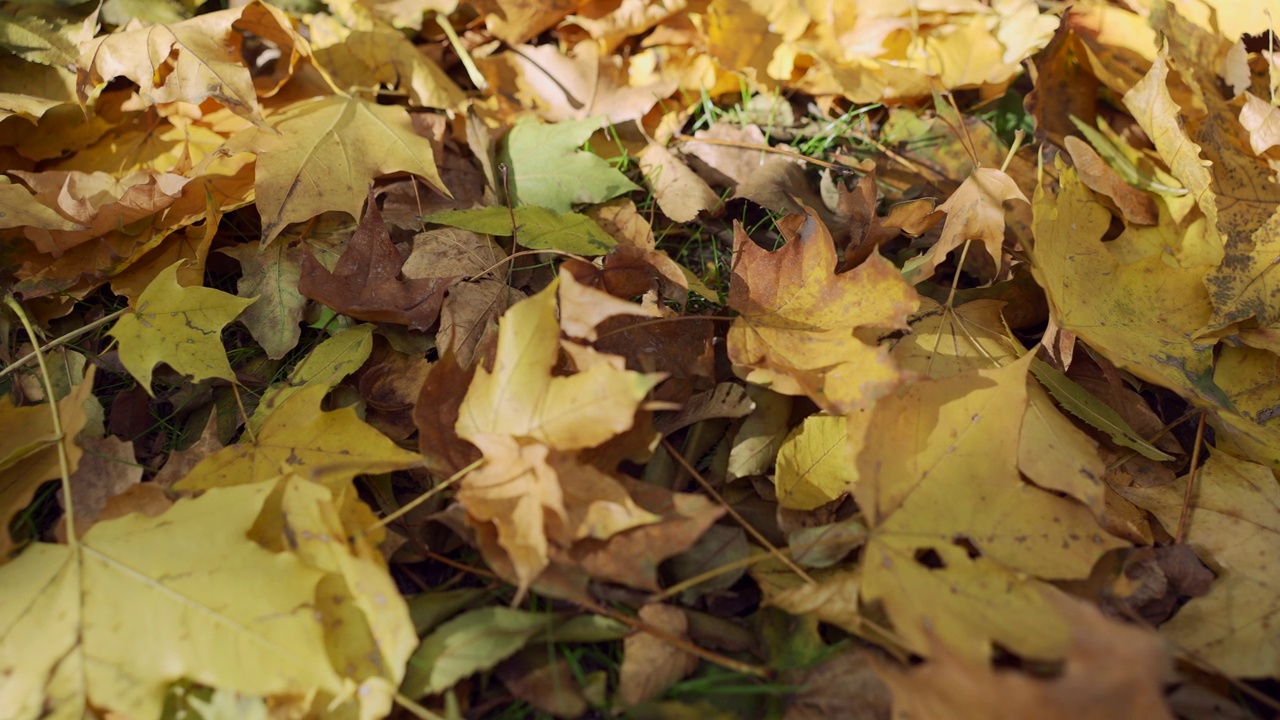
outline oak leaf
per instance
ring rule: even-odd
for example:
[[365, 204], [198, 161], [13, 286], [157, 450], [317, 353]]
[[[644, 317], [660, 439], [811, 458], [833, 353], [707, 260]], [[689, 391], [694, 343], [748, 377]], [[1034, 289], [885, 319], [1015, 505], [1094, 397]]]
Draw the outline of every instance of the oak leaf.
[[835, 275], [837, 259], [829, 230], [811, 212], [798, 233], [777, 251], [769, 252], [756, 245], [739, 226], [735, 228], [735, 257], [728, 304], [739, 313], [727, 336], [728, 353], [738, 376], [787, 395], [807, 395], [828, 412], [839, 414], [868, 404], [888, 392], [904, 378], [886, 349], [875, 347], [860, 337], [860, 332], [906, 327], [906, 317], [918, 306], [917, 296], [893, 265], [877, 254], [852, 271]]

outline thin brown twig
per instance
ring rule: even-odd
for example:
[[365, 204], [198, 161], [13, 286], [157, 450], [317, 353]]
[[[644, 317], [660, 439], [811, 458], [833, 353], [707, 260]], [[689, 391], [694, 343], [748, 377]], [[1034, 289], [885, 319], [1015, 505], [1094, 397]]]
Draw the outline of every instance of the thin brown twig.
[[775, 673], [771, 668], [754, 665], [737, 660], [703, 648], [684, 638], [677, 636], [640, 619], [617, 612], [586, 599], [576, 599], [571, 601], [589, 611], [624, 624], [633, 629], [653, 636], [689, 654], [733, 671], [765, 679], [771, 679]]
[[670, 455], [725, 509], [743, 529], [762, 545], [781, 562], [809, 584], [817, 584], [814, 579], [782, 552], [733, 508], [723, 498], [688, 461], [667, 439], [663, 437], [662, 444]]
[[696, 142], [714, 145], [738, 148], [781, 155], [800, 160], [822, 167], [843, 172], [853, 172], [855, 168], [827, 161], [800, 153], [796, 151], [775, 146], [765, 145], [712, 138], [700, 138], [677, 132], [672, 138], [682, 142]]
[[1175, 544], [1182, 544], [1185, 540], [1187, 528], [1190, 516], [1195, 483], [1200, 465], [1199, 461], [1206, 423], [1207, 413], [1202, 411], [1198, 424], [1191, 461], [1191, 465], [1184, 494], [1183, 503], [1175, 539]]

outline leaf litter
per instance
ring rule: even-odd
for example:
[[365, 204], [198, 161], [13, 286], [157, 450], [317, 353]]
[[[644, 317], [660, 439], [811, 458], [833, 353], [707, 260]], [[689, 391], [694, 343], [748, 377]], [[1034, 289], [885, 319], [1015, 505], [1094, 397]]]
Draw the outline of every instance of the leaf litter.
[[1086, 1], [1059, 12], [1023, 0], [840, 12], [796, 3], [496, 3], [267, 5], [118, 8], [27, 8], [0, 22], [0, 263], [8, 292], [0, 324], [0, 514], [0, 718], [64, 716], [568, 717], [711, 715], [717, 717], [1203, 717], [1276, 711], [1280, 433], [1276, 282], [1276, 69], [1259, 8]]

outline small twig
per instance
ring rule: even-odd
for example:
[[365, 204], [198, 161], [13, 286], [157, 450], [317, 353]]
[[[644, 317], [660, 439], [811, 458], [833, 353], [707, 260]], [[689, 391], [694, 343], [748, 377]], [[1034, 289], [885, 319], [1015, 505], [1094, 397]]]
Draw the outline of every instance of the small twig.
[[[0, 379], [14, 372], [32, 360], [37, 358], [39, 353], [46, 353], [103, 325], [114, 321], [131, 310], [124, 308], [106, 316], [53, 340], [28, 354], [18, 359], [0, 371]], [[31, 335], [31, 339], [34, 344], [36, 337]]]
[[507, 256], [467, 279], [470, 282], [478, 279], [516, 258], [527, 255], [546, 254], [559, 255], [571, 258], [586, 261], [580, 256], [570, 252], [551, 249], [537, 249], [517, 252]]
[[1183, 544], [1186, 537], [1186, 532], [1190, 516], [1195, 483], [1200, 465], [1199, 460], [1203, 441], [1203, 437], [1206, 424], [1207, 413], [1202, 412], [1198, 423], [1191, 460], [1191, 465], [1184, 494], [1182, 509], [1175, 538], [1175, 544]]
[[251, 419], [247, 412], [242, 400], [239, 390], [239, 384], [233, 380], [231, 383], [232, 392], [245, 427], [245, 433], [248, 437], [250, 442], [256, 443], [256, 435], [252, 427]]
[[1001, 172], [1006, 172], [1013, 159], [1025, 138], [1025, 132], [1020, 129], [1015, 131], [1015, 136], [1014, 141], [1009, 150], [1000, 168]]
[[484, 463], [484, 457], [474, 461], [431, 489], [415, 498], [398, 509], [361, 531], [361, 535], [366, 535], [393, 522], [411, 511], [432, 497], [446, 489], [470, 472]]
[[713, 497], [744, 530], [763, 546], [781, 562], [809, 584], [817, 584], [814, 579], [782, 552], [723, 499], [723, 498], [688, 461], [667, 439], [663, 437], [662, 444], [670, 455]]
[[771, 679], [775, 672], [770, 668], [753, 665], [727, 657], [701, 647], [684, 638], [679, 637], [640, 619], [622, 614], [585, 599], [573, 599], [572, 601], [591, 612], [622, 623], [635, 630], [647, 633], [689, 654], [733, 671], [765, 679]]
[[796, 151], [776, 146], [764, 145], [711, 138], [700, 138], [678, 133], [672, 137], [680, 142], [694, 142], [753, 150], [757, 150], [761, 152], [777, 154], [805, 161], [811, 164], [845, 173], [855, 172], [855, 169], [845, 165], [834, 163], [800, 153]]

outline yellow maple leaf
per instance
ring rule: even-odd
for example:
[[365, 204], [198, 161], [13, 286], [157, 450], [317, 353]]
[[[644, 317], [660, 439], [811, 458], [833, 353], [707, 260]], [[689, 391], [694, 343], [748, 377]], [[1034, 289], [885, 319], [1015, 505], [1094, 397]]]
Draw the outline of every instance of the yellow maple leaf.
[[1212, 381], [1212, 340], [1198, 341], [1192, 338], [1210, 320], [1211, 306], [1203, 283], [1206, 268], [1176, 268], [1164, 262], [1158, 252], [1146, 252], [1140, 259], [1123, 265], [1115, 255], [1126, 245], [1135, 246], [1158, 235], [1173, 222], [1162, 214], [1161, 225], [1151, 228], [1130, 227], [1118, 238], [1106, 244], [1102, 240], [1112, 216], [1095, 198], [1073, 169], [1061, 168], [1058, 193], [1051, 194], [1041, 186], [1033, 203], [1035, 242], [1032, 250], [1033, 272], [1038, 283], [1044, 288], [1058, 326], [1075, 334], [1120, 367], [1144, 379], [1175, 390], [1187, 397], [1202, 397], [1227, 406], [1228, 402]]
[[[1280, 489], [1270, 468], [1237, 459], [1216, 450], [1194, 476], [1198, 488], [1187, 526], [1186, 542], [1211, 554], [1218, 577], [1205, 597], [1193, 598], [1160, 630], [1183, 650], [1231, 676], [1270, 677], [1280, 673], [1280, 633], [1278, 627], [1280, 580], [1272, 560], [1280, 550]], [[1186, 475], [1172, 484], [1148, 488], [1134, 487], [1116, 488], [1125, 498], [1154, 514], [1169, 533], [1176, 533], [1185, 507]]]
[[[210, 490], [198, 498], [181, 500], [156, 518], [139, 513], [97, 523], [77, 546], [35, 545], [0, 572], [6, 592], [0, 610], [0, 671], [5, 674], [5, 711], [32, 718], [44, 707], [67, 716], [80, 716], [90, 706], [132, 717], [159, 717], [171, 684], [183, 678], [250, 696], [267, 697], [301, 715], [308, 706], [359, 702], [361, 717], [380, 717], [386, 713], [415, 639], [408, 612], [375, 551], [361, 540], [349, 541], [327, 489], [293, 476], [278, 480]], [[264, 519], [283, 529], [279, 548], [266, 548], [250, 537]]]
[[632, 428], [639, 404], [663, 376], [625, 370], [618, 358], [596, 352], [597, 361], [584, 371], [564, 378], [550, 375], [560, 353], [560, 326], [556, 318], [557, 287], [578, 303], [589, 289], [562, 278], [537, 294], [511, 307], [499, 322], [497, 351], [492, 371], [479, 367], [460, 406], [456, 429], [458, 436], [475, 444], [485, 456], [485, 465], [461, 478], [457, 498], [473, 522], [493, 526], [522, 594], [550, 564], [550, 543], [565, 548], [587, 537], [602, 540], [632, 528], [661, 521], [660, 517], [637, 506], [619, 482], [601, 470], [576, 459], [575, 451], [594, 447]]
[[639, 403], [662, 377], [619, 369], [600, 363], [583, 372], [563, 378], [550, 375], [558, 357], [560, 328], [556, 318], [556, 293], [558, 281], [539, 293], [511, 307], [499, 322], [497, 354], [492, 371], [479, 367], [460, 407], [457, 434], [466, 440], [485, 433], [528, 438], [560, 450], [575, 450], [593, 447], [631, 428]]
[[245, 7], [214, 12], [170, 24], [159, 23], [96, 38], [82, 45], [78, 64], [82, 69], [79, 91], [82, 100], [88, 98], [92, 90], [118, 77], [125, 77], [137, 84], [140, 97], [146, 105], [179, 102], [197, 104], [210, 97], [251, 121], [261, 123], [262, 117], [253, 80], [239, 53], [244, 40], [236, 25], [247, 11], [256, 16], [267, 15], [292, 32], [288, 17], [278, 10], [265, 10], [262, 4], [252, 3]]
[[57, 445], [60, 441], [65, 449], [69, 473], [75, 473], [84, 451], [74, 440], [87, 421], [85, 402], [92, 394], [94, 370], [91, 365], [83, 382], [73, 387], [70, 393], [57, 403], [62, 426], [61, 439], [54, 429], [48, 404], [15, 407], [8, 397], [0, 398], [0, 528], [0, 558], [5, 558], [13, 548], [13, 542], [8, 529], [13, 518], [29, 505], [41, 483], [61, 476]]
[[998, 169], [978, 167], [937, 210], [947, 212], [947, 219], [941, 235], [935, 245], [915, 264], [911, 264], [905, 274], [909, 282], [915, 283], [931, 277], [937, 265], [944, 261], [950, 252], [970, 240], [980, 240], [997, 268], [1004, 262], [1002, 248], [1005, 232], [1005, 216], [1004, 203], [1017, 200], [1027, 204], [1027, 198], [1006, 173]]
[[828, 412], [841, 414], [874, 401], [900, 383], [903, 375], [884, 348], [878, 348], [858, 336], [858, 331], [906, 327], [906, 317], [919, 305], [916, 293], [903, 280], [897, 268], [877, 254], [849, 272], [835, 275], [836, 255], [830, 232], [812, 211], [796, 236], [772, 253], [757, 246], [739, 226], [735, 228], [735, 257], [728, 304], [740, 313], [729, 330], [726, 347], [736, 373], [744, 379], [787, 395], [807, 395]]
[[421, 462], [421, 456], [401, 448], [371, 426], [361, 421], [350, 406], [325, 413], [319, 405], [330, 388], [324, 384], [305, 386], [282, 402], [264, 421], [254, 440], [229, 446], [201, 461], [176, 487], [187, 490], [197, 490], [264, 481], [279, 475], [281, 464], [286, 463], [297, 471], [311, 474], [309, 478], [327, 486], [339, 496], [353, 494], [348, 482], [358, 474], [390, 472], [414, 466]]
[[1084, 506], [1023, 482], [1018, 470], [1019, 434], [1027, 404], [1027, 372], [1031, 354], [999, 369], [967, 371], [943, 380], [923, 380], [877, 402], [858, 462], [859, 479], [853, 490], [872, 530], [864, 552], [861, 591], [864, 602], [881, 601], [896, 630], [915, 652], [928, 653], [931, 633], [963, 657], [985, 663], [995, 642], [1025, 657], [1058, 658], [1067, 649], [1067, 625], [1057, 616], [1029, 576], [1048, 579], [1084, 578], [1102, 553], [1126, 544], [1106, 534]]
[[262, 245], [269, 243], [289, 223], [303, 221], [329, 210], [342, 211], [358, 219], [371, 183], [378, 176], [405, 171], [421, 177], [446, 196], [451, 195], [439, 177], [429, 139], [415, 133], [408, 113], [403, 107], [382, 105], [351, 97], [327, 96], [295, 103], [268, 118], [269, 129], [255, 128], [236, 135], [228, 143], [228, 152], [245, 151], [258, 153], [255, 184], [257, 204], [262, 218]]
[[257, 298], [240, 298], [211, 288], [179, 286], [176, 272], [181, 261], [163, 270], [139, 297], [136, 312], [122, 317], [109, 332], [119, 343], [119, 359], [132, 376], [150, 393], [153, 368], [158, 362], [165, 362], [176, 371], [192, 376], [194, 382], [209, 378], [219, 378], [234, 382], [235, 378], [220, 338], [221, 330]]

